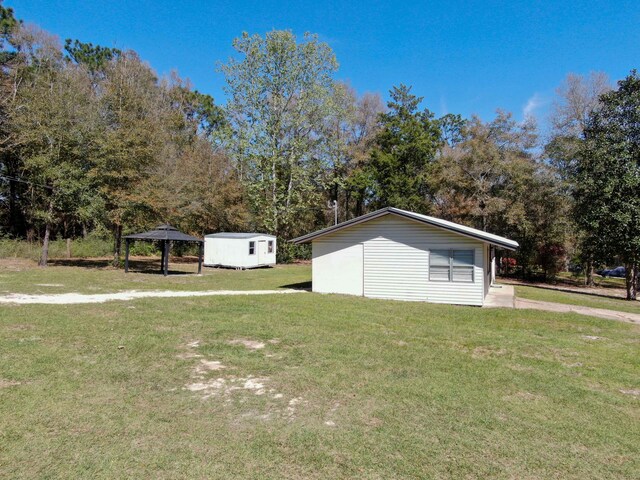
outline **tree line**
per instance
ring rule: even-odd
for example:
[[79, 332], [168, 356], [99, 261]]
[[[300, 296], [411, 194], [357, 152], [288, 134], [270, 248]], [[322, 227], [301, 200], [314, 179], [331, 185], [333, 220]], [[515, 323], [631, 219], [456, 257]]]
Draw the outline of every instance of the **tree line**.
[[[521, 243], [515, 257], [521, 275], [553, 275], [570, 263], [583, 264], [590, 282], [594, 266], [619, 260], [628, 266], [627, 288], [630, 299], [637, 288], [638, 220], [638, 78], [634, 71], [613, 90], [604, 74], [569, 75], [558, 91], [547, 132], [541, 133], [532, 117], [518, 122], [511, 113], [499, 110], [492, 120], [449, 114], [439, 117], [422, 105], [424, 100], [405, 85], [392, 86], [386, 105], [378, 93], [360, 94], [335, 78], [339, 63], [330, 47], [310, 33], [299, 39], [291, 31], [272, 31], [262, 36], [243, 34], [232, 42], [237, 55], [217, 67], [225, 82], [226, 104], [218, 104], [174, 73], [161, 79], [136, 53], [69, 39], [61, 46], [55, 36], [19, 21], [0, 1], [0, 217], [1, 235], [42, 241], [42, 265], [47, 263], [47, 244], [51, 238], [76, 238], [93, 233], [113, 237], [115, 264], [119, 262], [122, 235], [166, 222], [197, 236], [223, 230], [261, 230], [286, 240], [333, 223], [335, 203], [340, 222], [388, 205], [429, 214], [512, 238]], [[283, 261], [301, 254], [283, 240], [278, 253]]]

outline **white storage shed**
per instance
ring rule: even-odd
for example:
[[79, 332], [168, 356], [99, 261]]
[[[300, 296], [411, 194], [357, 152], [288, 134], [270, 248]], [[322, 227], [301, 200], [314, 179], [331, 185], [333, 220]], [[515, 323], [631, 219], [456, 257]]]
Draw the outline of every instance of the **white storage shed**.
[[313, 292], [349, 294], [368, 297], [482, 306], [495, 272], [493, 265], [495, 247], [514, 251], [518, 246], [517, 242], [479, 230], [433, 217], [389, 207], [292, 240], [294, 244], [312, 243], [312, 288]]
[[204, 266], [218, 266], [245, 269], [276, 265], [276, 236], [258, 233], [235, 233], [223, 232], [204, 236]]

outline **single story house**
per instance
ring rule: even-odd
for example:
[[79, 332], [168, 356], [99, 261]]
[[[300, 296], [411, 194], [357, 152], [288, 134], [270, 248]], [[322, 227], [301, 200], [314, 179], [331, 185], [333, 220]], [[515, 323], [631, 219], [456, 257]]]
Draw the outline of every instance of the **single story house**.
[[495, 277], [495, 247], [514, 251], [519, 244], [512, 240], [448, 221], [395, 208], [388, 207], [292, 240], [294, 244], [312, 243], [312, 288], [314, 292], [348, 294], [366, 297], [481, 306]]
[[259, 233], [239, 233], [223, 232], [204, 236], [204, 266], [217, 266], [244, 269], [276, 265], [276, 236]]

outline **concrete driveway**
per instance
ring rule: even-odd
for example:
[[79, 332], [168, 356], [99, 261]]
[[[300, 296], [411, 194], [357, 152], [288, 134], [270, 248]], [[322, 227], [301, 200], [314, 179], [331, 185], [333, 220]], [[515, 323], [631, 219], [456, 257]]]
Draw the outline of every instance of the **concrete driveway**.
[[553, 312], [568, 313], [574, 313], [640, 325], [640, 314], [624, 312], [606, 309], [594, 308], [577, 305], [573, 305], [516, 298], [513, 285], [497, 285], [490, 287], [490, 290], [486, 297], [483, 307], [490, 308], [507, 308], [530, 309]]

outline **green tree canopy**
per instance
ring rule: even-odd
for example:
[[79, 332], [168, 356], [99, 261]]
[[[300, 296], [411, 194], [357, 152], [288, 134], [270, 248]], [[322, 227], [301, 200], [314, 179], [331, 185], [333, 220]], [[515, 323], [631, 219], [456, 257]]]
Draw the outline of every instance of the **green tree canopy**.
[[625, 264], [627, 271], [627, 299], [635, 299], [637, 295], [637, 271], [640, 256], [640, 78], [635, 70], [628, 76], [619, 82], [616, 90], [603, 94], [600, 98], [600, 108], [590, 113], [584, 132], [584, 141], [578, 160], [575, 185], [576, 217], [582, 229], [596, 233], [589, 237], [591, 241], [590, 248], [604, 260], [611, 260], [617, 257]]
[[291, 31], [271, 31], [264, 36], [244, 34], [232, 42], [241, 59], [233, 59], [220, 67], [226, 78], [229, 101], [227, 108], [231, 129], [227, 145], [228, 150], [237, 162], [241, 177], [247, 186], [253, 211], [259, 227], [277, 235], [291, 236], [303, 232], [323, 205], [323, 168], [327, 163], [326, 152], [333, 150], [328, 144], [334, 137], [326, 134], [327, 118], [335, 116], [340, 105], [334, 101], [335, 86], [333, 75], [338, 66], [334, 53], [327, 44], [319, 41], [316, 35], [306, 34], [300, 43]]
[[411, 88], [401, 84], [390, 91], [391, 100], [387, 104], [389, 111], [380, 116], [381, 130], [375, 138], [375, 144], [367, 169], [372, 182], [371, 191], [373, 208], [381, 208], [391, 206], [425, 213], [430, 211], [430, 176], [436, 154], [443, 141], [440, 128], [432, 113], [427, 109], [420, 111], [419, 106], [423, 98], [411, 94]]

